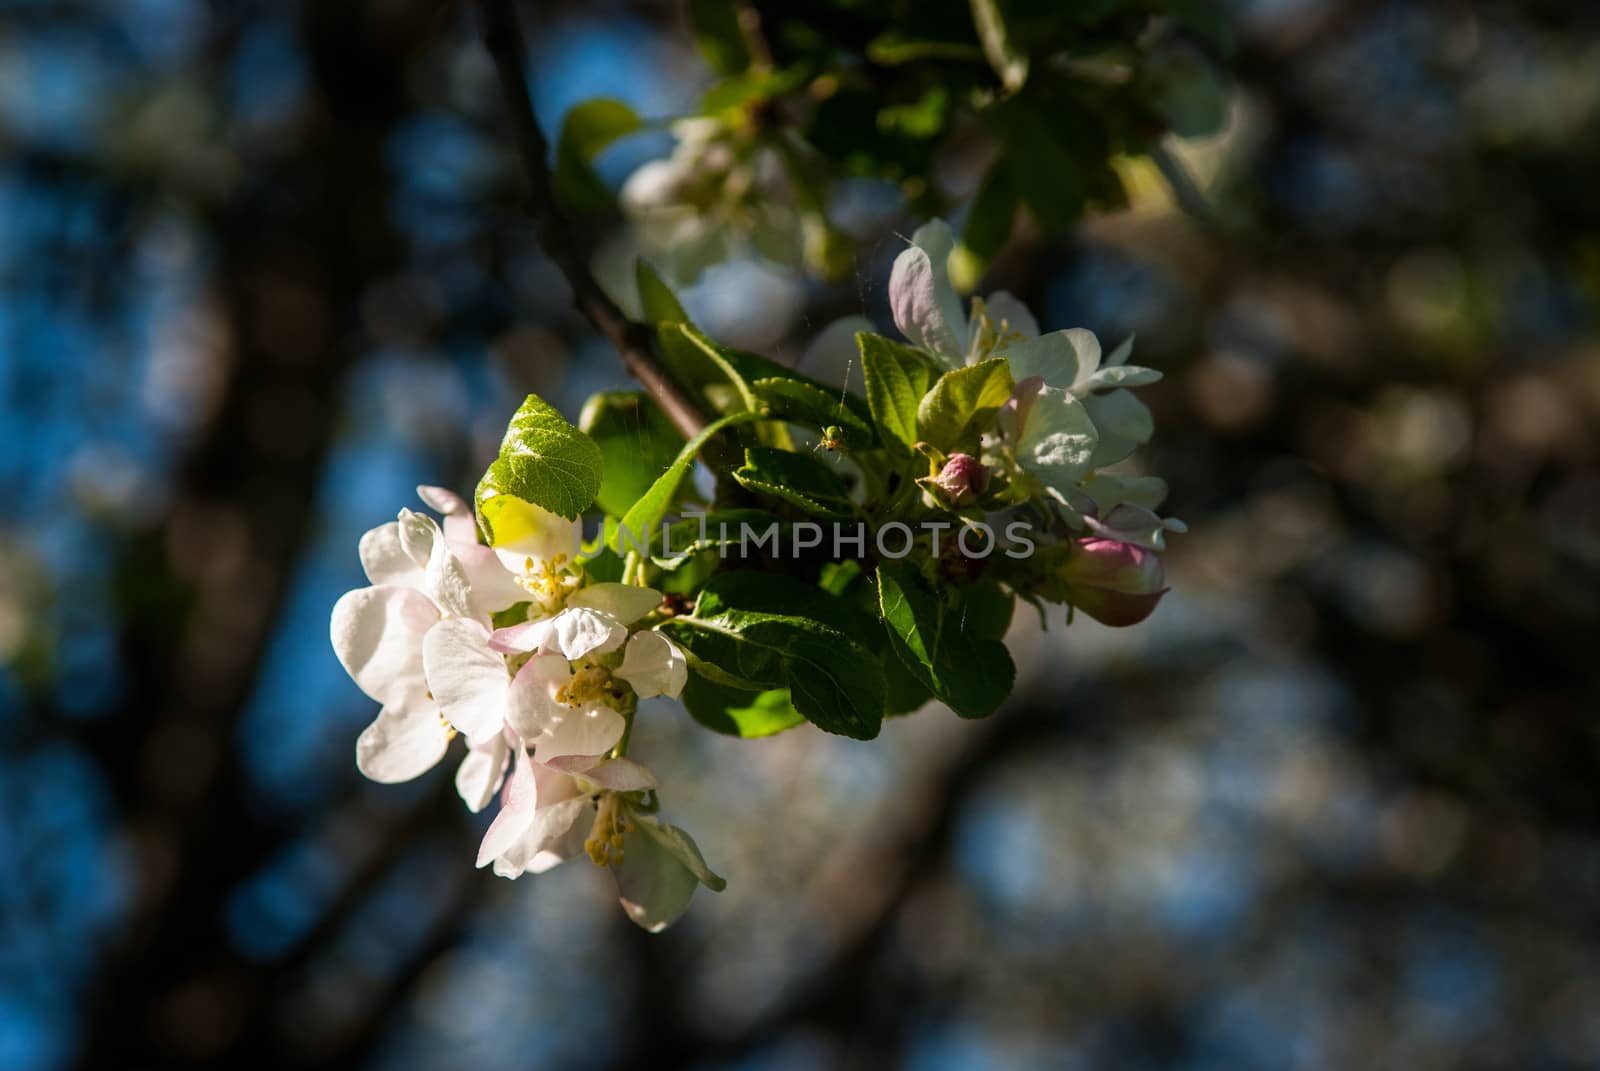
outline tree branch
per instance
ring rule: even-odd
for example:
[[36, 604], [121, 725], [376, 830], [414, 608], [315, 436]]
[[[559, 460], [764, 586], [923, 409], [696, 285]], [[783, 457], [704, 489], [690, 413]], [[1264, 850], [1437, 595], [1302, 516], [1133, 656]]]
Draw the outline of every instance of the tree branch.
[[557, 208], [548, 162], [549, 145], [533, 109], [523, 70], [523, 40], [513, 0], [479, 0], [485, 46], [495, 63], [505, 102], [529, 182], [528, 210], [541, 247], [552, 258], [572, 288], [576, 307], [619, 353], [627, 370], [641, 383], [685, 438], [694, 438], [707, 424], [702, 414], [669, 377], [655, 357], [651, 329], [627, 317], [595, 281], [582, 248], [567, 219]]

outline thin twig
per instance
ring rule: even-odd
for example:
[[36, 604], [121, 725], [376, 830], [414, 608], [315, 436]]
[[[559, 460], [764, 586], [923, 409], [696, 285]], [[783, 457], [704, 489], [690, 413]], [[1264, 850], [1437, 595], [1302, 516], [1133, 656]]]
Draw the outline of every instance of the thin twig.
[[637, 378], [683, 436], [693, 439], [707, 423], [693, 402], [673, 382], [654, 356], [652, 331], [645, 325], [629, 318], [601, 288], [590, 271], [584, 249], [555, 201], [548, 161], [549, 145], [533, 109], [523, 68], [523, 40], [513, 0], [480, 0], [484, 43], [495, 64], [506, 105], [529, 182], [528, 208], [540, 246], [554, 261], [573, 290], [574, 303], [594, 327], [617, 350], [630, 374]]

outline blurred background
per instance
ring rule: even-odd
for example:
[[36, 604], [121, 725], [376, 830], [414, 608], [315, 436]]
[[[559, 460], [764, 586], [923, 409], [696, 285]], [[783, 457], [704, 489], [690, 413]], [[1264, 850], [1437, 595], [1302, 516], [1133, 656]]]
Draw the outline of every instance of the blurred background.
[[[1177, 146], [1199, 194], [1181, 209], [1149, 162], [1120, 162], [1131, 203], [1048, 241], [1022, 228], [985, 279], [1023, 295], [1047, 329], [1086, 325], [1112, 341], [1136, 331], [1159, 429], [1145, 461], [1174, 488], [1168, 510], [1192, 526], [1167, 557], [1173, 590], [1151, 622], [1122, 632], [1019, 614], [1011, 644], [1023, 673], [1010, 706], [982, 724], [931, 707], [865, 746], [804, 728], [760, 742], [714, 737], [669, 703], [647, 709], [634, 744], [671, 788], [667, 807], [731, 884], [658, 939], [626, 922], [602, 873], [580, 862], [513, 884], [471, 867], [482, 819], [464, 814], [444, 768], [409, 786], [366, 784], [353, 768], [353, 738], [374, 713], [328, 649], [328, 608], [361, 578], [355, 542], [432, 482], [469, 490], [517, 401], [533, 389], [573, 416], [592, 390], [628, 385], [617, 357], [586, 329], [518, 211], [518, 169], [470, 11], [432, 0], [220, 4], [186, 0], [0, 2], [0, 693], [0, 1068], [239, 1066], [425, 1068], [1414, 1068], [1600, 1068], [1600, 196], [1600, 7], [1566, 2], [1232, 0], [1229, 120], [1219, 135]], [[890, 185], [845, 183], [829, 211], [855, 242], [845, 281], [828, 285], [752, 252], [696, 278], [684, 301], [711, 335], [793, 359], [834, 316], [862, 311], [886, 329], [888, 266], [915, 222]], [[525, 4], [536, 109], [552, 131], [575, 101], [614, 95], [650, 118], [682, 113], [710, 81], [677, 4]], [[611, 187], [673, 144], [660, 131], [621, 142], [598, 162]], [[640, 236], [620, 225], [593, 236], [602, 261], [625, 265]], [[974, 181], [957, 154], [946, 170], [954, 198]]]

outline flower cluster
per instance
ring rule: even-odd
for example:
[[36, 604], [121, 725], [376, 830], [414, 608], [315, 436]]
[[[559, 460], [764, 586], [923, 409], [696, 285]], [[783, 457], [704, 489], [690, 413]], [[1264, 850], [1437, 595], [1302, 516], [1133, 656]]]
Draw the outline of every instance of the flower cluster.
[[628, 916], [649, 931], [663, 929], [683, 913], [697, 885], [723, 888], [687, 833], [656, 818], [656, 780], [648, 769], [624, 755], [638, 699], [661, 695], [677, 697], [688, 671], [683, 651], [650, 625], [663, 599], [659, 592], [637, 585], [591, 581], [566, 555], [576, 524], [525, 502], [507, 502], [497, 518], [502, 537], [493, 548], [480, 543], [472, 510], [461, 498], [441, 488], [421, 487], [418, 494], [444, 521], [409, 510], [363, 536], [358, 551], [370, 585], [346, 593], [333, 608], [332, 645], [348, 674], [382, 709], [357, 742], [357, 766], [367, 777], [386, 784], [414, 779], [441, 762], [458, 734], [467, 746], [454, 778], [460, 797], [475, 814], [499, 797], [500, 807], [480, 845], [476, 864], [509, 879], [546, 870], [581, 852], [612, 873]]
[[961, 508], [993, 484], [993, 504], [1036, 502], [1074, 536], [1040, 557], [1027, 593], [1069, 604], [1108, 625], [1130, 625], [1147, 618], [1166, 588], [1157, 552], [1163, 549], [1165, 533], [1185, 531], [1182, 521], [1160, 518], [1154, 511], [1167, 494], [1164, 480], [1106, 471], [1129, 458], [1154, 432], [1151, 411], [1128, 389], [1159, 381], [1159, 371], [1127, 364], [1134, 341], [1130, 338], [1107, 356], [1093, 332], [1078, 328], [1042, 334], [1032, 313], [1008, 291], [973, 299], [968, 313], [948, 277], [954, 237], [945, 222], [936, 219], [915, 231], [912, 243], [895, 261], [889, 287], [894, 322], [908, 339], [945, 368], [956, 369], [1003, 357], [1014, 388], [983, 435], [981, 459], [962, 454], [935, 458], [935, 472], [918, 482], [945, 507]]

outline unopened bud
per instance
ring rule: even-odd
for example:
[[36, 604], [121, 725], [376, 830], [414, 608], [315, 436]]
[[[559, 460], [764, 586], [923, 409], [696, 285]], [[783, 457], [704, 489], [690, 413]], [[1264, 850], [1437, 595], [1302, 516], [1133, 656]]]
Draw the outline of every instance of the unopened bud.
[[1106, 539], [1082, 539], [1068, 545], [1064, 560], [1052, 577], [1054, 594], [1101, 623], [1112, 626], [1127, 626], [1139, 623], [1151, 614], [1166, 591], [1164, 571], [1158, 557], [1153, 551], [1128, 543]]
[[949, 456], [937, 476], [921, 478], [918, 482], [942, 501], [951, 506], [963, 505], [984, 492], [989, 482], [989, 471], [975, 458], [965, 453], [957, 453]]

